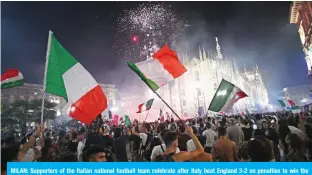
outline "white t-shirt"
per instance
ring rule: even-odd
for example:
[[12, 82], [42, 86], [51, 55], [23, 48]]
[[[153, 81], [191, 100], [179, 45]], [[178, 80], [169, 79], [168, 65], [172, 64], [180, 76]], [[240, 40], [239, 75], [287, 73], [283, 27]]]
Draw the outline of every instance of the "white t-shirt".
[[[30, 150], [29, 148], [25, 155], [21, 161], [22, 162], [33, 162], [35, 157], [35, 153], [33, 149], [34, 148], [30, 148]], [[41, 146], [36, 146], [36, 148], [40, 151], [41, 150]]]
[[[158, 145], [153, 148], [151, 155], [151, 160], [154, 161], [158, 155], [162, 155], [164, 153], [162, 149], [162, 148], [165, 150], [166, 150], [166, 148], [165, 144], [162, 144], [162, 147], [161, 149], [161, 145]], [[176, 153], [179, 153], [180, 152], [179, 148], [177, 148], [176, 151]]]
[[144, 147], [147, 141], [147, 137], [148, 137], [146, 133], [139, 133], [139, 138], [140, 136], [141, 140]]
[[208, 129], [206, 130], [201, 134], [206, 137], [206, 147], [212, 147], [215, 141], [216, 141], [217, 135], [215, 131], [211, 129]]

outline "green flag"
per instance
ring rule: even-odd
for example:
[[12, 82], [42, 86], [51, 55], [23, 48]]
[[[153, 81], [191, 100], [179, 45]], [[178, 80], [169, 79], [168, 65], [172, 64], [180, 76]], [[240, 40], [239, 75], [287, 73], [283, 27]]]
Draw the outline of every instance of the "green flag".
[[131, 125], [131, 122], [128, 116], [126, 114], [125, 117], [125, 126], [127, 126]]

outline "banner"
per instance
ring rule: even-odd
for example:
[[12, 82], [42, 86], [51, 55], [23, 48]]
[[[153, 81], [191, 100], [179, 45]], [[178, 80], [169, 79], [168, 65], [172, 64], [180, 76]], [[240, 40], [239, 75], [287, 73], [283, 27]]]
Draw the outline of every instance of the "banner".
[[25, 162], [21, 163], [15, 162], [9, 162], [7, 170], [7, 175], [24, 174], [34, 174], [38, 175], [43, 174], [63, 174], [61, 175], [74, 174], [155, 174], [159, 175], [176, 174], [218, 174], [222, 175], [231, 174], [250, 174], [265, 175], [298, 174], [306, 175], [312, 173], [312, 163], [298, 162], [283, 162], [279, 163], [273, 162], [260, 163], [246, 162], [240, 162], [236, 163], [232, 162], [224, 162], [220, 163], [216, 162], [206, 162], [200, 163], [184, 162], [180, 163], [176, 162], [151, 162], [133, 163], [123, 162], [125, 163], [117, 162], [94, 163], [80, 162], [69, 162], [63, 163], [55, 162], [51, 163], [37, 162]]

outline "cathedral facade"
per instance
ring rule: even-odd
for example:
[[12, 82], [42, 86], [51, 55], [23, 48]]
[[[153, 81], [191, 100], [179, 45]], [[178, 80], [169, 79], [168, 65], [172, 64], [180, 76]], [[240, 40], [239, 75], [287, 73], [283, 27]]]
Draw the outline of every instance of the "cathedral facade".
[[[186, 53], [179, 54], [180, 60], [188, 71], [178, 78], [166, 85], [160, 88], [157, 92], [174, 111], [182, 118], [191, 118], [197, 116], [206, 114], [210, 103], [222, 79], [224, 79], [232, 83], [243, 90], [249, 97], [239, 100], [234, 106], [233, 113], [237, 113], [246, 112], [246, 108], [250, 111], [257, 110], [255, 109], [262, 110], [268, 107], [268, 94], [259, 69], [257, 65], [254, 66], [252, 70], [247, 71], [246, 68], [242, 71], [238, 69], [235, 61], [223, 56], [217, 38], [216, 41], [216, 53], [207, 52], [204, 48], [199, 49], [199, 57], [190, 58]], [[149, 89], [147, 87], [145, 93], [140, 93], [140, 97], [132, 96], [122, 97], [121, 101], [123, 112], [131, 118], [135, 118], [141, 121], [155, 121], [162, 115], [175, 117], [172, 111]], [[137, 114], [138, 105], [145, 102], [154, 97], [154, 102], [151, 109], [148, 113]], [[162, 112], [161, 115], [160, 108]]]
[[[237, 66], [235, 61], [222, 56], [220, 45], [219, 47], [218, 40], [216, 37], [216, 48], [217, 54], [213, 54], [203, 49], [199, 49], [199, 58], [189, 58], [187, 53], [183, 53], [180, 59], [187, 70], [187, 72], [177, 79], [166, 85], [159, 90], [159, 93], [172, 108], [180, 115], [186, 117], [191, 117], [206, 114], [210, 103], [222, 79], [224, 79], [232, 83], [243, 90], [249, 97], [239, 100], [234, 106], [233, 113], [240, 113], [247, 110], [253, 110], [261, 108], [263, 109], [267, 107], [268, 103], [268, 94], [259, 69], [256, 64], [251, 71], [243, 70], [245, 71], [240, 71]], [[165, 109], [169, 112], [171, 110]]]

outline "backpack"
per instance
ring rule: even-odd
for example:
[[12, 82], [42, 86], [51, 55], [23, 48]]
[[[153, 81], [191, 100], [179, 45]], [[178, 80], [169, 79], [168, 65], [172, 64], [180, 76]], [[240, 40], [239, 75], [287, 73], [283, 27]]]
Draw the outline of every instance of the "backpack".
[[152, 140], [149, 145], [149, 150], [145, 149], [144, 154], [144, 158], [150, 162], [151, 161], [151, 157], [150, 159], [152, 152], [153, 148], [158, 145], [162, 145], [160, 144], [162, 143], [160, 139], [156, 137], [152, 138]]
[[153, 135], [149, 133], [147, 133], [147, 139], [145, 145], [143, 145], [142, 139], [141, 142], [142, 146], [141, 148], [141, 152], [140, 152], [142, 156], [142, 160], [143, 162], [143, 158], [144, 158], [148, 160], [151, 158], [148, 158], [149, 150], [146, 150], [146, 149], [152, 141], [153, 139]]
[[[158, 155], [156, 158], [155, 162], [174, 162], [173, 158], [171, 157], [176, 153], [174, 153], [174, 152], [167, 155]], [[163, 152], [165, 152], [162, 146], [161, 144], [161, 148]]]
[[141, 141], [142, 145], [142, 149], [145, 150], [146, 150], [146, 149], [153, 139], [153, 135], [149, 133], [147, 133], [147, 139], [145, 145], [143, 145], [142, 139]]

